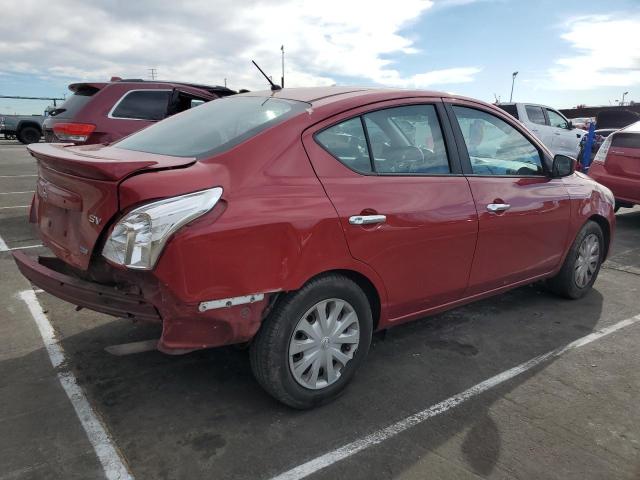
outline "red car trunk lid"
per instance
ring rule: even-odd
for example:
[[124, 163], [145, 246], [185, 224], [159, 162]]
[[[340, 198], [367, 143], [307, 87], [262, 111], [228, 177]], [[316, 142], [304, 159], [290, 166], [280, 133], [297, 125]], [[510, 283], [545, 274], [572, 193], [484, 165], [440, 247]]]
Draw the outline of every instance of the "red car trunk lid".
[[38, 161], [38, 180], [32, 215], [38, 225], [43, 242], [60, 258], [72, 265], [83, 270], [88, 268], [92, 252], [102, 231], [119, 209], [118, 196], [118, 186], [121, 181], [132, 174], [152, 170], [182, 167], [195, 162], [194, 158], [171, 157], [131, 151], [98, 145], [75, 147], [59, 144], [37, 144], [29, 146], [29, 151]]

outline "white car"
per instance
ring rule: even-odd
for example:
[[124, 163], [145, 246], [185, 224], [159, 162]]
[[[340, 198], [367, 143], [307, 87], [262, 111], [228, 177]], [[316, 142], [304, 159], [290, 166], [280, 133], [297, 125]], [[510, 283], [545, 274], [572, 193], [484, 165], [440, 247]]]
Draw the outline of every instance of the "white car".
[[519, 120], [532, 132], [552, 151], [554, 155], [559, 154], [575, 157], [578, 155], [581, 138], [588, 132], [574, 127], [571, 122], [558, 111], [550, 107], [542, 105], [526, 103], [499, 103], [497, 106]]

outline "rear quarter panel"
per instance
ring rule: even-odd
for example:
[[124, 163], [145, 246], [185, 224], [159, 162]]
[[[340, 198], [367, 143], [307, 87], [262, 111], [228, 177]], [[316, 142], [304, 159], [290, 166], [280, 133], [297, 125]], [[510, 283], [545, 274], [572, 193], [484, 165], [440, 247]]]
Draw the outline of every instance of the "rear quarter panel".
[[147, 174], [127, 180], [122, 184], [123, 199], [134, 199], [133, 188], [139, 182], [150, 182], [171, 195], [222, 185], [224, 191], [221, 201], [213, 211], [179, 231], [168, 243], [153, 273], [181, 302], [191, 303], [264, 292], [297, 290], [312, 277], [329, 270], [344, 269], [355, 271], [365, 276], [374, 284], [383, 303], [386, 297], [382, 284], [373, 271], [351, 257], [336, 212], [317, 178], [303, 149], [299, 133], [303, 129], [294, 127], [287, 131], [277, 130], [245, 143], [210, 161], [204, 161], [186, 169]]
[[571, 199], [572, 210], [571, 215], [571, 233], [566, 250], [567, 252], [579, 231], [586, 222], [596, 217], [605, 221], [609, 231], [604, 233], [609, 237], [609, 247], [612, 243], [615, 231], [615, 219], [614, 206], [607, 197], [606, 191], [604, 187], [580, 172], [577, 172], [572, 175], [564, 178], [563, 181]]

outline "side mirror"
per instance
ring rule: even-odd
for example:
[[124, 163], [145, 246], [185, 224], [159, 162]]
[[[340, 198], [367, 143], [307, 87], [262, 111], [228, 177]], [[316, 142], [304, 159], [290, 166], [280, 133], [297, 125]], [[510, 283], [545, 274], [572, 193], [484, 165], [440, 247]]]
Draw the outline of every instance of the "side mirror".
[[552, 165], [552, 178], [560, 178], [568, 176], [574, 173], [576, 166], [576, 161], [574, 158], [564, 155], [559, 154], [554, 157]]

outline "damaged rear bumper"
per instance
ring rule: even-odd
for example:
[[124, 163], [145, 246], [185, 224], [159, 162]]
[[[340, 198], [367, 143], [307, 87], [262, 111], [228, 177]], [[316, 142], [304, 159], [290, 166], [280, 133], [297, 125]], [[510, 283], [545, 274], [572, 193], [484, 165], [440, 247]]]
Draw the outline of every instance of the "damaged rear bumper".
[[107, 286], [84, 280], [64, 273], [65, 265], [63, 261], [53, 257], [41, 257], [37, 259], [31, 258], [22, 252], [12, 252], [15, 261], [21, 273], [35, 285], [47, 292], [59, 298], [81, 307], [118, 317], [149, 321], [161, 321], [160, 315], [155, 307], [141, 296], [123, 292], [116, 287]]
[[126, 291], [116, 286], [83, 279], [68, 271], [66, 263], [55, 257], [32, 258], [22, 252], [14, 251], [13, 257], [21, 273], [35, 285], [56, 297], [78, 306], [117, 317], [135, 320], [162, 322], [162, 335], [158, 343], [158, 349], [169, 354], [179, 354], [194, 350], [246, 342], [252, 339], [268, 312], [271, 301], [277, 293], [258, 293], [245, 297], [237, 297], [197, 303], [183, 303], [165, 286], [150, 277], [143, 278], [132, 275], [131, 282], [139, 287], [134, 289], [140, 292]]

